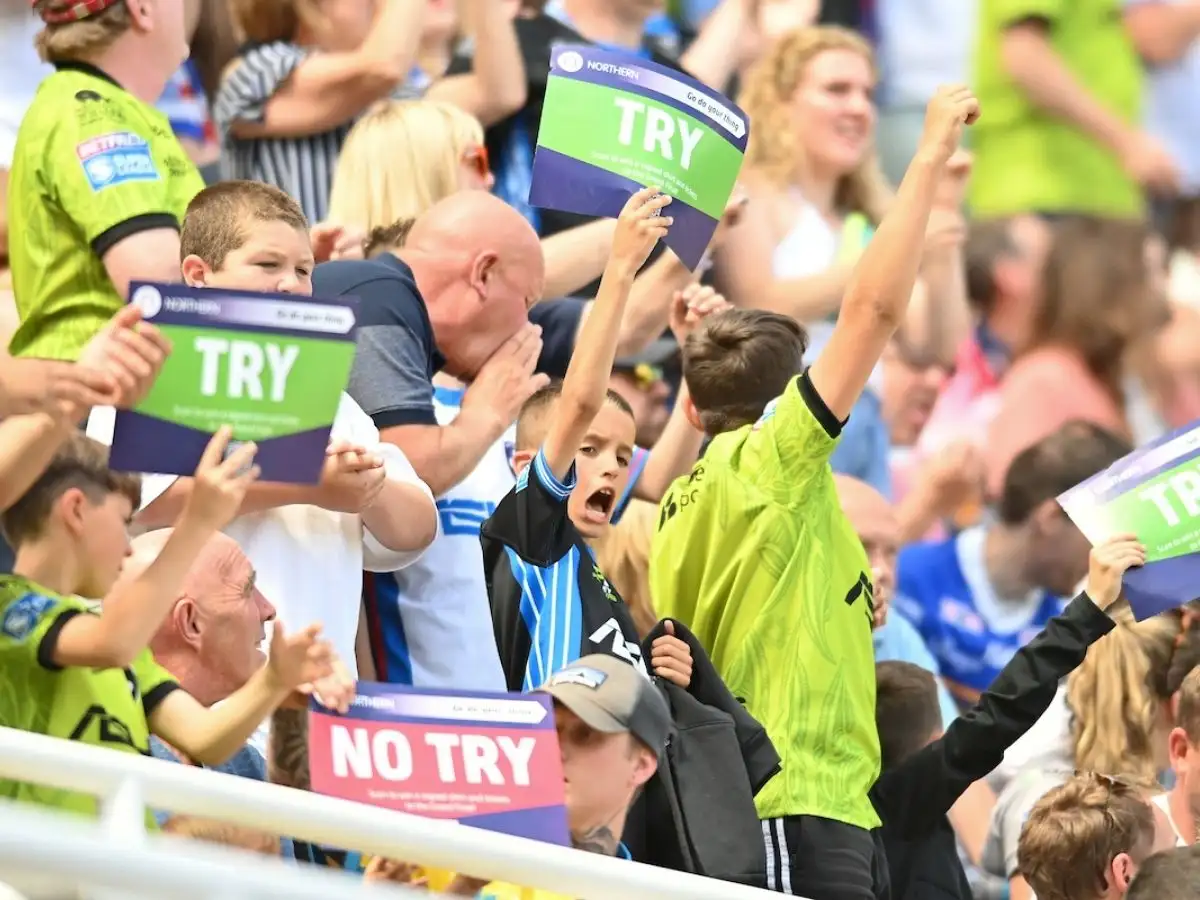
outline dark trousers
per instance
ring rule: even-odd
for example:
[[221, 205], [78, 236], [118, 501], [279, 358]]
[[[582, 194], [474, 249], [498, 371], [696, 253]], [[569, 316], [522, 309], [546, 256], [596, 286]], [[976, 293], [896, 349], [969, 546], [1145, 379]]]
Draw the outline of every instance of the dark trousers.
[[869, 831], [844, 823], [820, 817], [803, 815], [760, 821], [766, 853], [768, 890], [815, 900], [875, 900], [879, 896], [886, 896], [886, 862]]

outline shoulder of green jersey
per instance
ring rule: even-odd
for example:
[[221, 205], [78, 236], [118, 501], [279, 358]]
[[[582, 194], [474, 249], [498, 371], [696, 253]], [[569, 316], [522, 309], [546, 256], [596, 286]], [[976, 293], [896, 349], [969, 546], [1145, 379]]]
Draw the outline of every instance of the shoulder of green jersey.
[[56, 598], [34, 592], [28, 592], [5, 607], [3, 617], [0, 621], [0, 634], [17, 643], [23, 642], [35, 628], [45, 613], [61, 601]]
[[98, 192], [123, 183], [157, 181], [161, 178], [148, 140], [141, 135], [128, 130], [110, 132], [82, 140], [76, 145], [75, 152], [83, 168], [86, 179], [93, 192]]

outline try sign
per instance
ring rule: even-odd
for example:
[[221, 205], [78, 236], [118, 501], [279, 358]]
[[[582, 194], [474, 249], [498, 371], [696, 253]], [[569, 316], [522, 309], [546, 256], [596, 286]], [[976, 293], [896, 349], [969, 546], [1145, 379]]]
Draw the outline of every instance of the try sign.
[[561, 762], [549, 699], [536, 695], [432, 692], [361, 682], [349, 713], [342, 717], [314, 703], [309, 724], [309, 753], [313, 791], [422, 816], [453, 819], [479, 827], [562, 844], [567, 842]]

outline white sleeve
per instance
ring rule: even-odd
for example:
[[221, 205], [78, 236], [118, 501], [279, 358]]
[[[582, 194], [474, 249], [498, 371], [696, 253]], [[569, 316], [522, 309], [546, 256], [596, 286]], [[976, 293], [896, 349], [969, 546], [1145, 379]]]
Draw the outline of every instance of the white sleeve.
[[[111, 446], [115, 424], [115, 407], [95, 407], [90, 413], [86, 428], [86, 436], [106, 446]], [[177, 479], [177, 475], [143, 473], [141, 480], [142, 492], [140, 509], [145, 509], [167, 490]]]
[[[372, 572], [393, 572], [410, 565], [422, 556], [429, 545], [414, 551], [393, 551], [383, 546], [365, 527], [363, 533], [363, 568]], [[436, 506], [431, 490], [417, 475], [404, 453], [397, 446], [381, 441], [374, 450], [383, 457], [388, 480], [419, 487], [431, 506]], [[437, 528], [440, 534], [440, 520]]]

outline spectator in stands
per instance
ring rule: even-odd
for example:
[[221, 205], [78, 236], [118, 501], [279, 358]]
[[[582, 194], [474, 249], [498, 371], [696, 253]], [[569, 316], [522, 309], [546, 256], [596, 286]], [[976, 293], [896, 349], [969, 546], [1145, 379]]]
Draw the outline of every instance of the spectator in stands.
[[1190, 900], [1200, 894], [1200, 848], [1190, 847], [1170, 850], [1156, 854], [1145, 861], [1140, 868], [1126, 896], [1127, 900]]
[[[564, 381], [539, 390], [523, 406], [517, 420], [514, 461], [519, 479], [481, 528], [485, 575], [498, 648], [508, 690], [532, 690], [575, 659], [594, 653], [610, 653], [646, 672], [638, 634], [627, 609], [595, 562], [586, 541], [606, 532], [628, 481], [636, 428], [629, 405], [606, 389], [616, 352], [617, 335], [633, 278], [655, 243], [665, 236], [673, 220], [661, 212], [671, 201], [654, 187], [635, 192], [622, 210], [610, 258], [593, 311], [586, 321]], [[525, 609], [538, 611], [532, 623]]]
[[1089, 646], [1114, 629], [1108, 612], [1118, 603], [1125, 571], [1145, 561], [1145, 549], [1129, 534], [1115, 536], [1091, 551], [1086, 590], [1010, 661], [975, 705], [940, 735], [932, 678], [928, 673], [905, 663], [882, 663], [877, 666], [878, 687], [876, 714], [883, 757], [883, 773], [870, 792], [872, 801], [882, 821], [881, 837], [888, 856], [892, 896], [921, 900], [933, 894], [970, 900], [971, 896], [945, 816], [1000, 759], [1007, 748], [1036, 722], [1053, 700], [1058, 681], [1084, 660]]
[[972, 705], [1020, 646], [1028, 642], [1061, 607], [1087, 572], [1089, 542], [1056, 502], [1061, 493], [1114, 463], [1133, 449], [1122, 439], [1086, 422], [1071, 422], [1017, 456], [1008, 470], [993, 522], [979, 524], [940, 541], [909, 545], [899, 554], [897, 610], [913, 624], [937, 658], [942, 673], [961, 706]]
[[1167, 816], [1180, 847], [1196, 844], [1200, 835], [1197, 831], [1197, 823], [1200, 818], [1200, 668], [1195, 668], [1185, 677], [1177, 695], [1175, 725], [1168, 738], [1168, 750], [1175, 781], [1170, 791], [1154, 796], [1153, 801]]
[[[331, 433], [331, 441], [320, 481], [316, 486], [269, 484], [252, 486], [240, 514], [226, 529], [252, 560], [265, 593], [278, 600], [286, 619], [322, 622], [340, 658], [354, 673], [363, 568], [390, 571], [411, 563], [431, 543], [437, 532], [436, 510], [427, 487], [418, 479], [401, 451], [381, 443], [376, 427], [347, 394], [343, 394]], [[184, 279], [190, 286], [312, 294], [313, 258], [306, 221], [295, 201], [276, 188], [253, 182], [227, 182], [205, 189], [189, 207], [182, 233]], [[186, 503], [193, 484], [186, 478], [151, 476], [138, 521], [149, 528], [172, 524]], [[111, 442], [112, 416], [92, 416], [88, 433]]]
[[1044, 265], [1054, 237], [1050, 226], [1037, 216], [1025, 215], [971, 224], [965, 250], [967, 290], [975, 321], [974, 333], [960, 346], [952, 377], [943, 387], [927, 426], [920, 435], [919, 448], [925, 455], [966, 435], [982, 444], [981, 431], [989, 426], [998, 404], [997, 390], [1014, 354], [1023, 350], [1032, 338], [1035, 321], [1040, 307]]
[[1151, 856], [1174, 846], [1173, 834], [1155, 815], [1155, 809], [1140, 788], [1110, 776], [1088, 772], [1076, 775], [1038, 800], [1021, 832], [1019, 855], [1021, 873], [1040, 900], [1113, 900], [1124, 897], [1140, 866]]
[[9, 248], [21, 324], [10, 345], [14, 354], [71, 360], [120, 306], [132, 279], [177, 281], [178, 231], [185, 208], [204, 184], [192, 163], [153, 107], [167, 81], [187, 54], [182, 3], [143, 7], [105, 0], [83, 4], [40, 0], [35, 6], [45, 24], [37, 39], [40, 54], [55, 65], [25, 117], [15, 151], [9, 185], [9, 228], [23, 236]]
[[1101, 642], [1089, 649], [1084, 663], [1071, 676], [1048, 711], [1028, 735], [1010, 749], [998, 774], [1007, 780], [999, 794], [983, 863], [986, 870], [1010, 879], [1013, 900], [1025, 900], [1029, 890], [1018, 870], [1018, 840], [1031, 808], [1050, 788], [1063, 784], [1072, 771], [1114, 772], [1129, 776], [1140, 784], [1152, 784], [1168, 764], [1168, 735], [1172, 722], [1173, 699], [1187, 673], [1200, 663], [1200, 632], [1191, 626], [1192, 617], [1177, 610], [1137, 623], [1127, 609], [1111, 613], [1117, 627]]
[[[874, 725], [874, 605], [866, 556], [837, 502], [827, 462], [845, 421], [907, 309], [916, 279], [925, 233], [939, 187], [965, 125], [975, 120], [979, 107], [967, 88], [944, 88], [931, 103], [921, 149], [880, 229], [864, 250], [825, 353], [804, 369], [805, 336], [792, 317], [758, 310], [735, 310], [706, 322], [684, 345], [684, 374], [697, 420], [714, 439], [690, 475], [675, 482], [664, 497], [651, 574], [654, 601], [661, 614], [681, 620], [701, 640], [731, 691], [764, 726], [783, 760], [783, 771], [756, 796], [774, 888], [819, 900], [874, 897], [885, 866], [868, 832], [879, 823], [866, 795], [879, 772], [878, 736]], [[835, 719], [839, 753], [827, 753]], [[842, 786], [836, 793], [819, 788], [828, 778]]]
[[616, 592], [625, 602], [638, 633], [644, 638], [660, 620], [654, 608], [649, 585], [649, 570], [653, 536], [658, 522], [657, 504], [637, 499], [631, 499], [621, 516], [603, 536], [591, 542], [599, 569], [605, 573]]
[[1169, 155], [1156, 140], [1141, 130], [1142, 71], [1134, 48], [1123, 27], [1118, 0], [1105, 0], [1087, 9], [1028, 0], [983, 0], [980, 7], [975, 66], [982, 102], [996, 109], [972, 144], [978, 160], [970, 194], [971, 212], [982, 219], [1026, 213], [1064, 214], [1077, 213], [1136, 218], [1143, 210], [1142, 187], [1163, 194], [1177, 189], [1179, 174]]
[[[331, 652], [315, 625], [290, 637], [278, 625], [274, 630], [269, 661], [241, 688], [235, 701], [218, 709], [205, 708], [153, 660], [148, 644], [177, 595], [185, 574], [210, 538], [235, 514], [248, 486], [258, 475], [252, 442], [226, 455], [231, 431], [223, 427], [208, 445], [196, 472], [196, 488], [176, 529], [154, 565], [130, 582], [115, 584], [130, 547], [126, 528], [139, 501], [138, 477], [110, 472], [102, 446], [78, 434], [59, 451], [44, 474], [0, 520], [17, 554], [13, 575], [0, 578], [0, 661], [6, 682], [25, 685], [25, 690], [5, 695], [5, 724], [125, 752], [148, 753], [151, 733], [203, 764], [219, 765], [238, 750], [262, 720], [297, 688], [331, 673]], [[5, 780], [0, 786], [4, 796], [86, 813], [96, 810], [95, 797]], [[104, 598], [103, 616], [80, 598]]]
[[1128, 350], [1163, 325], [1169, 313], [1163, 296], [1154, 290], [1147, 259], [1147, 234], [1143, 225], [1131, 222], [1082, 218], [1061, 224], [1046, 262], [1041, 303], [1027, 342], [1015, 358], [1001, 383], [999, 407], [988, 431], [988, 487], [993, 497], [1000, 494], [1006, 470], [1017, 454], [1073, 418], [1089, 421], [1118, 435], [1131, 436]]

